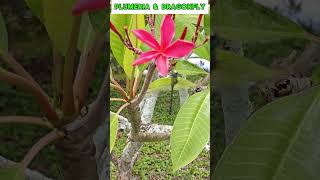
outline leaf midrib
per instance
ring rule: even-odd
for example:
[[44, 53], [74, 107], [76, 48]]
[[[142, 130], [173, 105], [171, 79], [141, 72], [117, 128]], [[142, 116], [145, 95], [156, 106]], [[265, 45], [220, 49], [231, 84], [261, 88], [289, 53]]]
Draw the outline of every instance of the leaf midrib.
[[[185, 144], [184, 145], [181, 151], [180, 152], [179, 159], [178, 157], [177, 162], [180, 162], [181, 157], [185, 150], [186, 144], [188, 144], [190, 137], [190, 133], [191, 133], [195, 123], [191, 123], [193, 124], [192, 125], [188, 135], [188, 137]], [[197, 109], [199, 109], [195, 116], [192, 117], [198, 117], [200, 110], [204, 105], [206, 103], [204, 103], [207, 98], [209, 95], [209, 93], [206, 94], [208, 95], [204, 95], [206, 96], [202, 99], [202, 103], [201, 103], [199, 108]], [[195, 121], [196, 118], [192, 118], [195, 120], [192, 122], [196, 122]]]

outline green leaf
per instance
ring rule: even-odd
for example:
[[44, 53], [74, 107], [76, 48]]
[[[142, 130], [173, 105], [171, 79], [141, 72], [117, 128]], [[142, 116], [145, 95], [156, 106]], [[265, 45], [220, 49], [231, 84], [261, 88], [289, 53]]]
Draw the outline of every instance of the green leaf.
[[5, 22], [2, 16], [1, 11], [0, 14], [0, 56], [3, 52], [4, 53], [8, 52], [8, 38]]
[[208, 36], [210, 36], [210, 14], [206, 14], [205, 16], [204, 14], [204, 24], [205, 34]]
[[188, 75], [196, 75], [209, 74], [201, 68], [187, 61], [183, 60], [178, 60], [176, 66], [175, 64], [175, 68], [179, 74]]
[[209, 141], [210, 131], [210, 90], [205, 90], [205, 91], [192, 95], [187, 101], [181, 108], [175, 120], [170, 140], [171, 153], [171, 157], [173, 165], [173, 170], [174, 172], [193, 161], [202, 151], [205, 146]]
[[313, 85], [314, 84], [318, 84], [316, 85], [320, 84], [320, 67], [316, 67], [314, 71], [312, 73], [312, 77], [311, 77]]
[[106, 33], [109, 28], [109, 24], [108, 20], [110, 15], [110, 8], [106, 8], [108, 9], [100, 10], [88, 13], [93, 27], [96, 32], [105, 33]]
[[89, 48], [93, 46], [94, 40], [95, 34], [96, 34], [92, 26], [89, 16], [86, 14], [85, 14], [83, 15], [82, 16], [80, 30], [79, 38], [77, 48], [82, 52], [88, 51]]
[[[148, 92], [156, 91], [160, 90], [162, 91], [171, 90], [171, 85], [172, 81], [171, 78], [161, 78], [152, 82], [149, 87]], [[187, 89], [191, 88], [195, 86], [195, 84], [183, 78], [178, 77], [178, 81], [176, 85], [175, 83], [174, 90]]]
[[66, 54], [69, 44], [72, 27], [73, 18], [71, 13], [73, 4], [74, 4], [75, 0], [43, 0], [43, 7], [44, 23], [50, 38], [52, 41], [55, 48], [56, 48], [64, 55]]
[[4, 167], [0, 168], [0, 179], [3, 180], [23, 180], [25, 179], [24, 175], [24, 171], [23, 167], [19, 164], [15, 164], [17, 165], [13, 165], [6, 167]]
[[238, 85], [247, 82], [263, 80], [273, 77], [273, 72], [270, 70], [262, 66], [255, 63], [244, 57], [231, 52], [219, 49], [216, 49], [216, 57], [215, 68], [213, 72], [214, 82], [219, 85], [226, 86]]
[[291, 179], [302, 180], [318, 180], [320, 175], [319, 167], [320, 163], [319, 153], [320, 149], [319, 136], [320, 138], [320, 110], [320, 85], [297, 94], [285, 97], [275, 101], [265, 106], [252, 115], [245, 126], [240, 132], [232, 144], [227, 148], [214, 173], [213, 179], [218, 180], [233, 179], [234, 176], [238, 179], [258, 179], [287, 180]]
[[[117, 34], [112, 31], [110, 31], [110, 44], [112, 52], [115, 58], [119, 64], [125, 71], [126, 75], [130, 78], [132, 73], [133, 68], [132, 63], [135, 59], [137, 55], [134, 55], [132, 51], [128, 50], [120, 39]], [[130, 33], [130, 37], [133, 44], [138, 48], [140, 48], [141, 45], [141, 41], [137, 41], [137, 39], [131, 32], [131, 30], [136, 29], [144, 29], [145, 27], [144, 16], [142, 15], [133, 15], [125, 14], [127, 15], [112, 14], [111, 17], [111, 21], [118, 30], [122, 36], [124, 38], [125, 38], [125, 34], [124, 27], [127, 26]]]
[[110, 113], [110, 152], [112, 152], [113, 148], [114, 147], [117, 134], [118, 128], [118, 114], [111, 112]]
[[43, 22], [44, 18], [43, 17], [43, 1], [45, 0], [26, 0], [26, 2], [28, 6], [34, 14], [35, 15]]
[[250, 0], [243, 0], [239, 1], [235, 0], [225, 0], [221, 1], [217, 1], [214, 6], [214, 27], [215, 27], [214, 31], [218, 37], [220, 37], [231, 40], [244, 41], [248, 42], [253, 41], [269, 41], [282, 39], [295, 38], [305, 38], [305, 34], [303, 29], [297, 24], [269, 9]]
[[[132, 30], [139, 29], [144, 29], [145, 27], [145, 18], [143, 14], [133, 14], [132, 16], [131, 14], [131, 19], [128, 28], [129, 36], [133, 46], [140, 49], [142, 42], [136, 38], [136, 37], [132, 32]], [[130, 50], [126, 48], [124, 51], [123, 62], [123, 67], [126, 74], [129, 79], [131, 78], [133, 71], [133, 65], [132, 65], [134, 61], [138, 56], [136, 55]]]

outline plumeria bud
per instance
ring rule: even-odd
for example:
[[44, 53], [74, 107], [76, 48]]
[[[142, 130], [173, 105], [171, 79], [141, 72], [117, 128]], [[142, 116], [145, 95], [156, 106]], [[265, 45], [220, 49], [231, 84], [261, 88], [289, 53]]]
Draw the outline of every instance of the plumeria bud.
[[185, 39], [187, 32], [187, 27], [185, 27], [183, 33], [181, 35], [180, 39], [183, 40]]
[[198, 18], [197, 27], [197, 31], [199, 28], [202, 20], [203, 14], [200, 14]]
[[110, 6], [110, 1], [106, 0], [78, 0], [76, 4], [74, 5], [72, 10], [72, 14], [76, 16], [79, 15], [80, 15], [85, 12], [89, 12], [99, 10], [104, 9]]
[[111, 21], [110, 22], [110, 26], [111, 30], [117, 34], [119, 36], [122, 41], [123, 41], [123, 38], [119, 31], [117, 29]]

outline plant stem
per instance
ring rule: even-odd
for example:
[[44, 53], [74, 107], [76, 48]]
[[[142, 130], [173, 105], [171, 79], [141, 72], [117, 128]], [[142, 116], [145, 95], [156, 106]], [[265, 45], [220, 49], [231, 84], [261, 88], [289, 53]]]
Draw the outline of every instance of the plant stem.
[[55, 129], [48, 134], [43, 137], [34, 145], [33, 146], [29, 151], [24, 158], [21, 163], [24, 168], [28, 168], [27, 167], [34, 158], [40, 151], [41, 150], [46, 146], [56, 140], [61, 138], [65, 136], [66, 135], [62, 132]]
[[[122, 96], [127, 100], [129, 100], [129, 98], [126, 92], [116, 81], [112, 79], [112, 83], [109, 85], [119, 91]], [[115, 84], [112, 84], [113, 83]]]
[[148, 72], [145, 79], [144, 84], [140, 93], [136, 99], [132, 102], [132, 104], [136, 105], [140, 105], [139, 104], [143, 99], [146, 94], [150, 84], [152, 80], [153, 74], [155, 70], [156, 66], [154, 63], [150, 63], [148, 70]]
[[115, 101], [124, 102], [128, 102], [124, 99], [120, 98], [110, 98], [110, 101]]
[[57, 114], [51, 104], [48, 96], [41, 91], [36, 85], [29, 80], [25, 79], [24, 78], [13, 73], [7, 71], [0, 67], [0, 80], [1, 80], [9, 84], [17, 86], [24, 89], [25, 90], [29, 91], [37, 100], [39, 104], [40, 108], [42, 108], [48, 118], [49, 121], [56, 126], [60, 124], [60, 122]]
[[63, 91], [63, 69], [64, 59], [62, 55], [60, 54], [56, 48], [53, 48], [53, 67], [52, 76], [53, 86], [55, 105], [59, 107], [61, 106]]
[[18, 123], [29, 124], [36, 125], [49, 128], [52, 129], [55, 127], [49, 122], [44, 121], [43, 118], [38, 117], [24, 116], [0, 116], [0, 124], [5, 123]]
[[75, 110], [73, 94], [73, 80], [74, 76], [75, 56], [77, 48], [77, 44], [79, 36], [81, 20], [81, 16], [76, 16], [78, 17], [74, 17], [72, 28], [71, 36], [65, 62], [64, 66], [63, 91], [63, 105], [62, 103], [63, 112], [64, 116], [71, 116], [74, 114]]
[[81, 109], [85, 104], [87, 100], [87, 98], [92, 81], [96, 64], [99, 58], [100, 53], [104, 42], [103, 34], [97, 33], [94, 43], [92, 47], [90, 47], [90, 52], [84, 53], [81, 58], [79, 64], [78, 68], [73, 87], [74, 96], [75, 102], [75, 106], [79, 109]]

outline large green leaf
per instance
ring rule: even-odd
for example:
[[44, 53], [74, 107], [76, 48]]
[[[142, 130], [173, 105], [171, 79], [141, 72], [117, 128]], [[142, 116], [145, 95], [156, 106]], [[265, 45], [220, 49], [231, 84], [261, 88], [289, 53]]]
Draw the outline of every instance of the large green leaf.
[[42, 21], [43, 21], [43, 1], [45, 0], [26, 0], [26, 2], [28, 6], [37, 17]]
[[261, 5], [257, 4], [251, 0], [222, 0], [216, 2], [214, 6], [214, 32], [220, 37], [231, 40], [250, 41], [268, 41], [291, 38], [305, 38], [305, 34], [303, 30], [300, 26], [286, 18]]
[[4, 19], [3, 18], [1, 12], [0, 13], [0, 56], [3, 52], [4, 53], [8, 51], [8, 37], [6, 28]]
[[58, 49], [61, 53], [65, 55], [67, 51], [69, 44], [72, 27], [73, 17], [71, 11], [72, 11], [72, 7], [75, 1], [76, 0], [43, 0], [43, 9], [44, 23], [46, 27], [48, 33], [53, 43], [54, 47]]
[[319, 141], [320, 133], [320, 110], [320, 85], [303, 92], [280, 99], [265, 106], [252, 115], [245, 126], [240, 132], [232, 144], [227, 148], [214, 173], [213, 179], [217, 180], [236, 179], [282, 180], [318, 180], [320, 175], [319, 166], [320, 168], [320, 157], [319, 159], [320, 145]]
[[175, 120], [170, 140], [171, 153], [171, 157], [173, 165], [173, 171], [177, 170], [193, 161], [202, 151], [205, 146], [209, 141], [210, 131], [210, 89], [202, 92], [192, 95], [181, 108]]
[[108, 9], [99, 10], [91, 12], [89, 14], [90, 19], [93, 27], [96, 32], [102, 33], [106, 33], [109, 28], [109, 22], [108, 22], [110, 14], [110, 8], [106, 8]]
[[264, 80], [272, 77], [272, 71], [266, 68], [251, 61], [244, 57], [231, 52], [219, 49], [215, 50], [216, 55], [215, 68], [213, 72], [214, 82], [220, 85], [226, 86], [237, 85], [247, 82], [254, 81]]
[[208, 36], [210, 36], [210, 14], [206, 14], [205, 16], [204, 14], [204, 26], [205, 34]]
[[[162, 91], [171, 90], [172, 79], [170, 78], [161, 78], [152, 82], [149, 87], [148, 92], [156, 91], [160, 90]], [[195, 84], [183, 78], [178, 77], [177, 81], [178, 81], [176, 85], [175, 83], [174, 90], [187, 89], [191, 88], [195, 86]]]
[[86, 14], [84, 15], [82, 15], [82, 19], [81, 22], [79, 38], [77, 48], [82, 52], [88, 51], [88, 48], [92, 47], [93, 43], [94, 43], [94, 39], [96, 32], [95, 32], [90, 20], [89, 16]]
[[209, 74], [201, 68], [187, 61], [181, 60], [179, 60], [175, 66], [175, 68], [179, 74], [188, 75], [194, 75]]
[[116, 136], [117, 136], [118, 126], [118, 114], [111, 112], [110, 113], [110, 152], [112, 151], [115, 144]]
[[3, 180], [23, 180], [25, 179], [24, 174], [24, 170], [22, 166], [18, 164], [10, 166], [7, 167], [4, 167], [0, 168], [0, 179]]
[[[130, 33], [130, 37], [133, 44], [139, 49], [141, 45], [141, 41], [138, 41], [136, 37], [131, 32], [131, 30], [138, 29], [144, 29], [145, 27], [144, 16], [142, 15], [118, 15], [112, 14], [111, 17], [111, 21], [118, 30], [124, 39], [125, 35], [124, 27], [127, 26]], [[110, 31], [110, 44], [112, 52], [115, 58], [120, 65], [125, 71], [126, 75], [131, 78], [132, 71], [133, 69], [132, 64], [136, 57], [133, 53], [124, 46], [117, 34], [112, 31]]]

